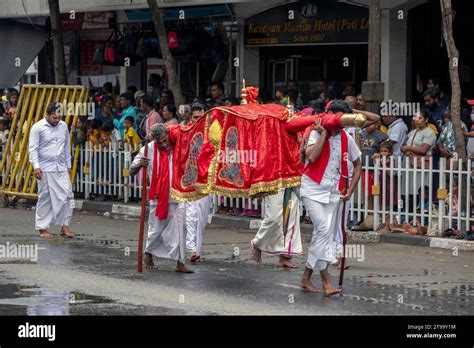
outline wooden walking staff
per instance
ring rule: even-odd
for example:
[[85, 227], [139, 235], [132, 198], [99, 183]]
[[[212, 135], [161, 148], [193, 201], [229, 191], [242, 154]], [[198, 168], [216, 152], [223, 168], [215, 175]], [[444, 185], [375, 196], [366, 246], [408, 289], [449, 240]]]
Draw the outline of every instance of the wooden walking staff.
[[[342, 255], [340, 263], [340, 268], [339, 287], [343, 287], [343, 282], [345, 266], [345, 254], [347, 238], [345, 227], [346, 205], [347, 201], [342, 202], [343, 206], [341, 220], [342, 242], [343, 246]], [[346, 192], [348, 188], [348, 178], [344, 176], [344, 192]]]
[[[144, 228], [146, 208], [147, 194], [147, 167], [142, 167], [142, 190], [141, 194], [142, 194], [141, 210], [139, 230], [138, 253], [138, 264], [137, 269], [139, 273], [142, 273], [143, 267], [143, 246]], [[145, 142], [144, 157], [147, 160], [148, 152], [148, 142]]]

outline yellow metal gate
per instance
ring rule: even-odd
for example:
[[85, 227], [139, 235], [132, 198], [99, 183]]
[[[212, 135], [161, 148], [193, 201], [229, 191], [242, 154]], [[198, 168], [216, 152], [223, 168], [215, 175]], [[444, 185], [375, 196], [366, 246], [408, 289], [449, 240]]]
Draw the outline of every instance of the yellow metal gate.
[[36, 188], [37, 182], [33, 174], [33, 168], [29, 162], [28, 149], [28, 143], [29, 133], [32, 125], [44, 117], [48, 105], [52, 102], [59, 102], [63, 104], [64, 115], [63, 119], [68, 125], [70, 132], [71, 146], [74, 160], [71, 180], [73, 182], [77, 168], [77, 159], [79, 152], [79, 145], [73, 150], [72, 137], [79, 116], [86, 116], [88, 92], [88, 88], [83, 86], [53, 85], [23, 85], [16, 113], [12, 122], [8, 139], [4, 149], [3, 157], [0, 163], [0, 171], [2, 179], [0, 194], [10, 197], [37, 199]]

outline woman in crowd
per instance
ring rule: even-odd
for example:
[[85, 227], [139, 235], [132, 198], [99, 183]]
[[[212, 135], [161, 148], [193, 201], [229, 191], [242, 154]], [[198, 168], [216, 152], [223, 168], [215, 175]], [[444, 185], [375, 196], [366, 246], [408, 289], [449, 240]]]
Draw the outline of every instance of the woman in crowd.
[[166, 105], [171, 104], [175, 104], [174, 97], [174, 95], [172, 91], [168, 89], [164, 89], [166, 90], [163, 90], [159, 101], [159, 109], [157, 110], [160, 115], [163, 116], [163, 111]]
[[164, 125], [170, 125], [179, 124], [178, 119], [176, 106], [174, 104], [168, 103], [170, 104], [165, 105], [163, 109], [162, 115], [164, 120]]
[[[401, 191], [404, 192], [404, 188], [406, 188], [406, 180], [408, 180], [408, 192], [409, 202], [408, 207], [410, 212], [413, 211], [413, 204], [414, 200], [413, 193], [418, 191], [422, 184], [422, 172], [423, 164], [425, 169], [429, 169], [429, 160], [433, 153], [433, 149], [436, 143], [436, 135], [432, 128], [429, 125], [429, 117], [427, 112], [423, 108], [413, 117], [413, 121], [415, 128], [409, 132], [406, 144], [401, 147], [404, 157], [408, 158], [410, 168], [416, 168], [419, 170], [416, 174], [416, 178], [415, 179], [412, 171], [411, 171], [401, 177], [405, 180], [402, 181]], [[425, 170], [423, 174], [424, 185], [429, 183], [429, 171]], [[414, 184], [414, 179], [416, 180], [416, 188]], [[406, 159], [402, 161], [405, 163]]]
[[[444, 117], [444, 124], [440, 133], [437, 143], [437, 147], [439, 151], [441, 157], [446, 158], [446, 168], [449, 170], [451, 166], [451, 159], [456, 160], [458, 159], [458, 154], [456, 150], [456, 140], [454, 132], [453, 125], [451, 118], [450, 106], [447, 106]], [[465, 124], [461, 120], [461, 126], [464, 132], [467, 132], [467, 128]], [[457, 161], [453, 161], [453, 169], [457, 171]]]

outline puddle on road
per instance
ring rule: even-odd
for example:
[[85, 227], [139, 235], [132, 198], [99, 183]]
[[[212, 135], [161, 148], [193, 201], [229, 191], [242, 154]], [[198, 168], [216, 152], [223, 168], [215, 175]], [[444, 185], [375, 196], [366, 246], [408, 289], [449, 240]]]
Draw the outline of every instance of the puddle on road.
[[89, 238], [89, 235], [83, 235], [78, 237], [76, 234], [76, 239], [78, 240], [82, 240], [87, 242], [94, 243], [96, 246], [112, 248], [115, 249], [129, 247], [133, 246], [139, 242], [135, 240], [125, 239], [121, 240], [117, 239], [111, 239]]
[[89, 304], [102, 304], [113, 303], [114, 301], [103, 297], [90, 295], [78, 292], [57, 291], [36, 286], [12, 284], [0, 284], [0, 315], [17, 314], [19, 305], [25, 309], [20, 311], [24, 315], [70, 315], [71, 306]]
[[[435, 309], [443, 309], [447, 303], [452, 310], [461, 314], [465, 313], [466, 309], [471, 308], [472, 296], [474, 296], [474, 285], [467, 281], [465, 285], [462, 281], [448, 281], [414, 282], [405, 280], [401, 280], [399, 284], [379, 284], [374, 279], [375, 276], [390, 277], [407, 277], [416, 276], [415, 274], [393, 275], [377, 275], [369, 274], [366, 278], [358, 276], [347, 279], [347, 283], [359, 290], [360, 295], [344, 295], [354, 300], [372, 303], [382, 303], [389, 304], [422, 312], [426, 310]], [[378, 294], [375, 298], [373, 294]], [[366, 291], [362, 290], [366, 287]]]
[[120, 303], [105, 297], [86, 294], [79, 292], [58, 291], [36, 286], [8, 283], [10, 284], [0, 284], [0, 315], [39, 316], [59, 315], [63, 316], [72, 315], [117, 315], [121, 316], [128, 315], [151, 316], [182, 315], [215, 315], [215, 313], [162, 307], [158, 306], [145, 306]]

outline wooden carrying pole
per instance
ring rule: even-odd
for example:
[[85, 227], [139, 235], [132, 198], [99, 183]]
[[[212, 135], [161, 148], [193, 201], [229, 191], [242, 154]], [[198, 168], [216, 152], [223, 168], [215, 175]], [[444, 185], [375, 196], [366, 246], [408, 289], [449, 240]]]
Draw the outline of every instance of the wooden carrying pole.
[[[339, 287], [341, 287], [342, 289], [343, 283], [345, 266], [346, 256], [345, 254], [346, 250], [347, 237], [346, 230], [346, 223], [345, 219], [346, 215], [346, 201], [342, 201], [343, 206], [341, 220], [342, 245], [343, 249], [342, 252], [342, 256], [340, 261], [340, 265], [341, 269], [340, 268]], [[349, 181], [347, 177], [344, 177], [344, 191], [348, 190], [349, 188]]]

